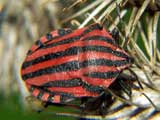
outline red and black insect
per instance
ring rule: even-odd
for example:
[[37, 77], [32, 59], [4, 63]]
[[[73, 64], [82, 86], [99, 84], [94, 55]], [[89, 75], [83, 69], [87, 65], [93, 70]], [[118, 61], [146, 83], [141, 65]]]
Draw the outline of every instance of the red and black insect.
[[105, 30], [102, 26], [96, 23], [86, 27], [72, 31], [71, 29], [62, 29], [54, 31], [42, 37], [33, 45], [29, 51], [25, 60], [22, 66], [21, 74], [23, 79], [32, 95], [43, 101], [47, 102], [56, 103], [66, 103], [76, 98], [91, 97], [97, 97], [101, 95], [115, 80], [123, 70], [127, 68], [132, 64], [133, 60], [128, 54], [117, 45], [115, 40], [112, 37], [110, 33]]

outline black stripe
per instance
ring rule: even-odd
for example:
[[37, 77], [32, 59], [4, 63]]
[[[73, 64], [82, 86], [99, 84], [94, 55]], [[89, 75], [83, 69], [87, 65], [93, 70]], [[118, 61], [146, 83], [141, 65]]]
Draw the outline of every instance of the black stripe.
[[47, 102], [51, 102], [52, 103], [54, 99], [54, 94], [52, 93], [53, 94], [49, 94], [47, 101]]
[[100, 93], [104, 91], [104, 89], [103, 88], [99, 86], [95, 86], [84, 83], [83, 85], [83, 89], [84, 88], [88, 91], [92, 92], [96, 93], [95, 92], [100, 94]]
[[127, 64], [129, 63], [125, 60], [113, 60], [115, 61], [104, 59], [93, 59], [89, 60], [86, 60], [82, 62], [79, 64], [80, 68], [83, 68], [89, 66], [113, 66], [117, 67], [122, 66]]
[[44, 46], [43, 49], [50, 48], [60, 45], [66, 44], [70, 43], [75, 42], [75, 41], [80, 39], [80, 36], [75, 36], [73, 37], [72, 37], [65, 39], [62, 40], [48, 45]]
[[116, 76], [121, 72], [117, 71], [109, 71], [107, 72], [95, 72], [85, 73], [84, 76], [85, 76], [93, 78], [99, 78], [106, 79], [118, 77]]
[[53, 66], [37, 70], [37, 71], [29, 73], [22, 75], [23, 80], [27, 80], [26, 79], [35, 77], [43, 75], [48, 74], [59, 72], [64, 72], [68, 71], [77, 70], [79, 69], [78, 61], [73, 61], [69, 62], [55, 66]]
[[50, 81], [40, 86], [43, 87], [72, 87], [81, 86], [82, 84], [82, 83], [81, 79], [77, 78], [73, 78], [75, 79], [61, 80]]
[[39, 90], [39, 93], [36, 97], [39, 99], [41, 99], [44, 94], [44, 91], [43, 90]]
[[36, 64], [49, 60], [62, 57], [73, 55], [77, 55], [79, 53], [88, 51], [92, 51], [101, 52], [110, 53], [116, 56], [126, 58], [127, 60], [128, 56], [123, 53], [116, 51], [115, 51], [108, 47], [100, 46], [87, 46], [81, 47], [75, 46], [70, 48], [69, 48], [64, 51], [56, 52], [57, 53], [52, 53], [45, 55], [42, 56], [30, 61], [24, 62], [22, 66], [22, 69], [24, 69], [32, 65]]
[[110, 44], [118, 46], [117, 45], [115, 42], [116, 41], [110, 38], [108, 38], [104, 36], [94, 35], [95, 36], [91, 36], [83, 39], [82, 41], [85, 41], [96, 40], [94, 41], [98, 40], [103, 41]]
[[41, 87], [47, 88], [52, 87], [72, 87], [81, 86], [88, 91], [92, 92], [101, 93], [104, 89], [102, 87], [90, 85], [84, 82], [79, 78], [75, 78], [71, 79], [65, 80], [60, 80], [50, 81], [40, 86]]

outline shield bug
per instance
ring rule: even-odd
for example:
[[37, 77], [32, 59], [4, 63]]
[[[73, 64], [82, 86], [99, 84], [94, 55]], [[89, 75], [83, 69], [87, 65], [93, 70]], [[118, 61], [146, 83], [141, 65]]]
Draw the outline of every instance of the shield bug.
[[62, 29], [54, 31], [40, 38], [31, 48], [28, 52], [25, 60], [22, 66], [21, 72], [23, 80], [25, 81], [26, 85], [33, 96], [45, 102], [66, 104], [70, 101], [76, 98], [91, 97], [91, 98], [100, 96], [115, 80], [123, 70], [127, 68], [132, 64], [133, 60], [127, 53], [116, 44], [116, 42], [110, 33], [98, 23], [96, 23], [89, 26], [79, 29], [73, 31], [70, 29]]

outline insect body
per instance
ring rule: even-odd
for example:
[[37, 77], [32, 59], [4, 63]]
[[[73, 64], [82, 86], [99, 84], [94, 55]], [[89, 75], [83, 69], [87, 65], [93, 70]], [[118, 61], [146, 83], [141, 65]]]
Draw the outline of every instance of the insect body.
[[105, 89], [111, 85], [122, 71], [130, 66], [132, 62], [132, 58], [123, 50], [117, 45], [115, 41], [109, 33], [102, 27], [96, 23], [84, 28], [78, 29], [73, 31], [69, 29], [62, 29], [54, 31], [41, 38], [33, 45], [29, 51], [25, 60], [22, 66], [21, 74], [23, 79], [32, 95], [43, 101], [54, 103], [65, 103], [70, 101], [75, 98], [90, 97], [96, 97], [100, 95]]

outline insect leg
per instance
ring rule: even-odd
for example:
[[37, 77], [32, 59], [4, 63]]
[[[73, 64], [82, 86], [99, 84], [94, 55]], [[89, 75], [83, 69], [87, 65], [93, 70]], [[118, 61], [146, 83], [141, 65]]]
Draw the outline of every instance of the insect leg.
[[102, 102], [99, 109], [99, 114], [103, 116], [107, 114], [108, 110], [108, 109], [112, 104], [114, 101], [111, 94], [109, 93], [103, 93], [101, 97], [100, 95], [100, 100], [101, 98]]
[[[116, 88], [117, 90], [117, 86], [118, 86], [120, 90], [126, 93], [129, 97], [130, 99], [132, 94], [131, 87], [132, 89], [133, 85], [133, 83], [136, 79], [134, 76], [125, 74], [123, 73], [122, 73], [117, 77], [116, 82], [117, 80], [116, 84]], [[137, 88], [135, 85], [134, 87]]]
[[104, 116], [102, 115], [106, 115], [108, 108], [113, 102], [113, 101], [112, 97], [110, 93], [105, 93], [103, 92], [100, 96], [96, 97], [85, 97], [81, 99], [83, 101], [81, 105], [80, 106], [82, 110], [81, 109], [83, 115], [84, 114], [92, 114], [90, 113], [98, 114]]
[[134, 71], [128, 68], [129, 72], [134, 76], [138, 83], [141, 89], [143, 89], [143, 87], [141, 83], [138, 78], [138, 77]]

